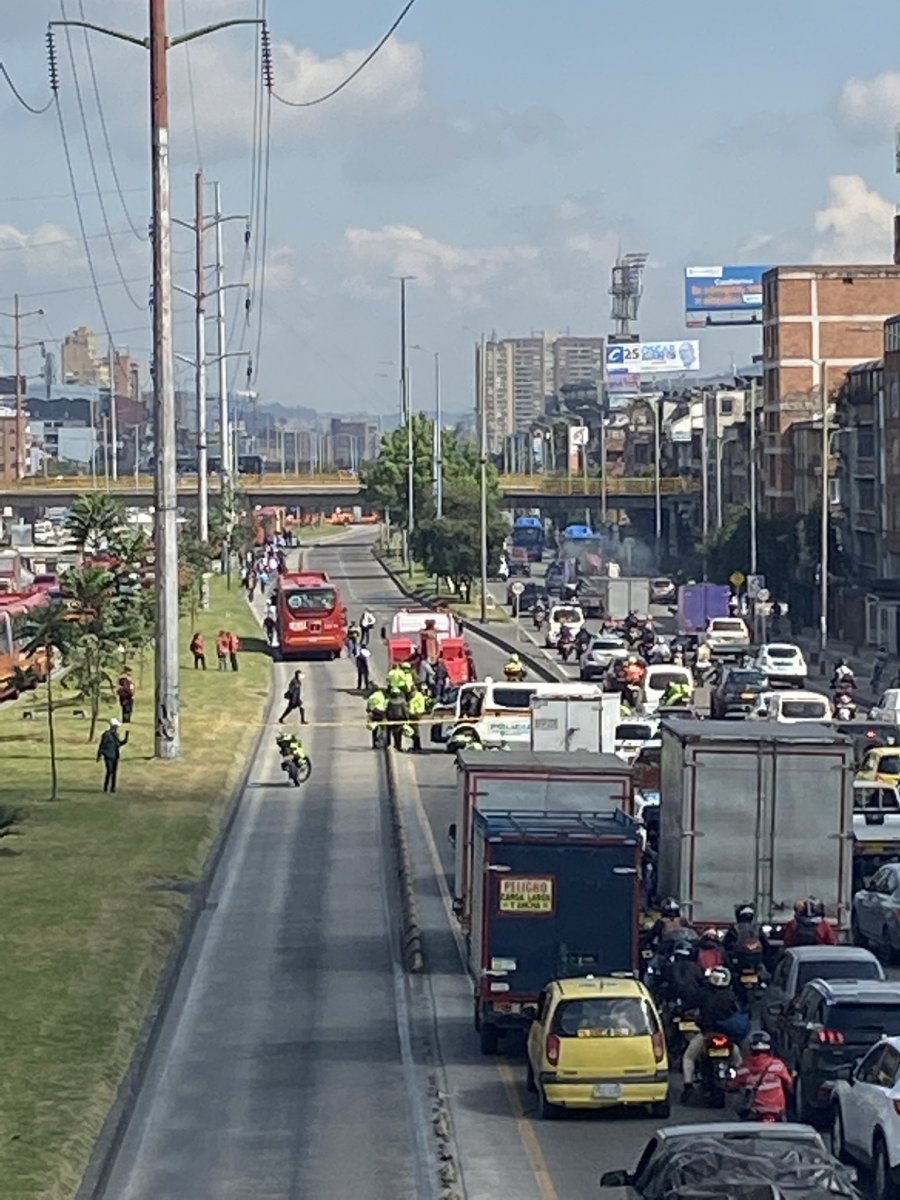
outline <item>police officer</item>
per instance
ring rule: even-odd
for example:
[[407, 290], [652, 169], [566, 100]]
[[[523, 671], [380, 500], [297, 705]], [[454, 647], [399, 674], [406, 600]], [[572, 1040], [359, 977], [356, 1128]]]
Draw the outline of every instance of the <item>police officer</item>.
[[387, 705], [387, 697], [382, 689], [376, 685], [374, 689], [367, 698], [366, 709], [372, 741], [372, 748], [379, 749], [379, 737], [381, 725], [385, 718], [385, 713]]
[[388, 670], [387, 677], [387, 681], [388, 689], [395, 689], [402, 691], [406, 691], [406, 674], [402, 664], [397, 663]]
[[425, 692], [417, 688], [409, 695], [408, 706], [409, 715], [412, 732], [412, 750], [417, 753], [422, 751], [419, 720], [426, 715], [428, 710], [427, 700]]
[[390, 722], [389, 731], [390, 740], [395, 750], [401, 751], [404, 726], [409, 722], [409, 706], [402, 689], [395, 687], [390, 687], [385, 712], [386, 719]]

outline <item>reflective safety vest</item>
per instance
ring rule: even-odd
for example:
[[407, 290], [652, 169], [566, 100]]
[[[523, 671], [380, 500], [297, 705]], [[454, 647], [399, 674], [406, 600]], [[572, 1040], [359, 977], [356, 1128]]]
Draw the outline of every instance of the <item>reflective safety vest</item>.
[[409, 699], [409, 706], [410, 716], [417, 717], [427, 714], [427, 704], [426, 697], [420, 692], [414, 692]]

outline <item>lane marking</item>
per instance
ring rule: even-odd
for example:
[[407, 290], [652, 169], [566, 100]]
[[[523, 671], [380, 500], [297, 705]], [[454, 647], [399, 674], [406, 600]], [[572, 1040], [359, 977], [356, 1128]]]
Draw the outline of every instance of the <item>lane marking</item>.
[[[560, 1196], [553, 1182], [549, 1165], [531, 1121], [526, 1115], [521, 1103], [512, 1069], [506, 1063], [495, 1063], [531, 1169], [544, 1200], [560, 1200]], [[412, 776], [413, 803], [421, 831], [424, 837], [446, 915], [464, 973], [468, 976], [465, 943], [452, 907], [452, 901], [430, 821], [422, 801], [415, 761], [404, 759], [406, 773]]]

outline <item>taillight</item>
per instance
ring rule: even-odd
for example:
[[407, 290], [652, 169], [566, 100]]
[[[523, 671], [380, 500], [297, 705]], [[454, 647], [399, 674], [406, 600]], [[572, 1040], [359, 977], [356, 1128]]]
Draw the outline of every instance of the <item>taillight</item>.
[[665, 1054], [665, 1044], [663, 1036], [660, 1031], [656, 1031], [651, 1036], [654, 1058], [657, 1063], [662, 1062]]
[[715, 1048], [723, 1048], [730, 1045], [730, 1040], [728, 1036], [720, 1034], [715, 1034], [711, 1037], [710, 1042], [711, 1046]]
[[554, 1034], [550, 1034], [547, 1038], [545, 1050], [547, 1061], [554, 1066], [558, 1065], [561, 1044], [558, 1036]]
[[841, 1045], [845, 1043], [845, 1036], [842, 1031], [834, 1029], [823, 1029], [818, 1032], [818, 1040], [820, 1044]]

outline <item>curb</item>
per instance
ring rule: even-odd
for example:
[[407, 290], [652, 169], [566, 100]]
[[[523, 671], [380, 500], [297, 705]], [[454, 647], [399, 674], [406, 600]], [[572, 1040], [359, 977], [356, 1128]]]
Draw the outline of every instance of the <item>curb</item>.
[[[552, 672], [547, 665], [517, 645], [503, 638], [486, 627], [473, 624], [470, 620], [466, 619], [461, 622], [465, 633], [471, 633], [495, 647], [504, 651], [516, 652], [536, 676], [546, 682], [560, 683], [559, 677]], [[403, 580], [384, 560], [377, 552], [373, 551], [374, 556], [384, 571], [403, 595], [419, 603], [433, 603], [434, 599], [432, 594], [409, 588]]]
[[415, 876], [401, 811], [392, 752], [389, 747], [383, 750], [391, 823], [392, 838], [396, 855], [396, 872], [399, 885], [403, 926], [401, 933], [401, 950], [405, 969], [410, 973], [417, 974], [425, 970], [425, 961], [421, 928], [419, 921], [415, 889]]
[[201, 874], [192, 891], [190, 903], [181, 920], [174, 943], [158, 980], [150, 1006], [141, 1026], [132, 1056], [95, 1144], [73, 1200], [103, 1200], [109, 1178], [134, 1111], [156, 1046], [171, 1005], [196, 927], [206, 907], [210, 890], [240, 808], [253, 763], [261, 745], [276, 704], [273, 672], [270, 676], [270, 693], [266, 703], [263, 720], [246, 758], [244, 766], [228, 801], [218, 830], [204, 862]]

